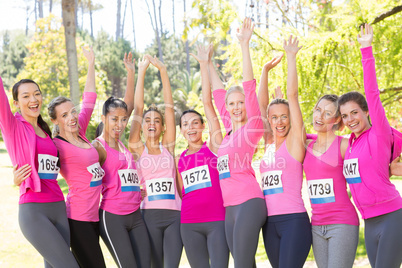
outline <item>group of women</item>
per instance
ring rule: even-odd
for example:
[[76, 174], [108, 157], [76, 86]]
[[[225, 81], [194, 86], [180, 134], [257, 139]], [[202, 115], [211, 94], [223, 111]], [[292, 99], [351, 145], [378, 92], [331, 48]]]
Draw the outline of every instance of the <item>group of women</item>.
[[[364, 219], [367, 254], [373, 267], [400, 267], [402, 259], [402, 198], [389, 179], [390, 172], [398, 173], [402, 167], [391, 156], [396, 143], [380, 100], [371, 45], [373, 35], [371, 26], [362, 27], [358, 40], [361, 46], [366, 98], [358, 92], [348, 92], [341, 96], [327, 95], [320, 98], [314, 108], [313, 125], [317, 134], [306, 135], [298, 98], [296, 55], [300, 49], [297, 38], [290, 37], [284, 44], [288, 67], [286, 99], [276, 97], [269, 103], [268, 74], [283, 58], [278, 56], [263, 66], [258, 99], [249, 48], [254, 25], [247, 17], [237, 33], [243, 57], [243, 87], [235, 86], [226, 91], [212, 63], [213, 46], [199, 47], [194, 58], [199, 62], [202, 79], [202, 99], [209, 131], [209, 141], [203, 141], [204, 119], [196, 110], [184, 111], [180, 118], [180, 131], [188, 143], [188, 149], [175, 157], [176, 126], [173, 99], [166, 66], [156, 58], [148, 55], [138, 60], [138, 78], [134, 92], [135, 69], [131, 54], [125, 56], [124, 61], [127, 71], [127, 86], [124, 101], [111, 97], [104, 103], [101, 123], [92, 144], [85, 135], [96, 101], [95, 85], [94, 52], [83, 49], [89, 65], [81, 108], [79, 113], [70, 99], [57, 96], [48, 106], [49, 115], [56, 129], [53, 139], [49, 127], [41, 117], [42, 95], [38, 85], [32, 80], [22, 80], [13, 86], [13, 100], [19, 111], [13, 116], [2, 83], [0, 93], [0, 125], [5, 143], [15, 169], [14, 182], [20, 186], [19, 221], [23, 234], [45, 259], [45, 267], [106, 267], [99, 242], [101, 236], [118, 267], [178, 267], [184, 246], [191, 267], [228, 267], [229, 251], [233, 256], [235, 267], [254, 267], [259, 233], [262, 228], [266, 252], [272, 267], [302, 267], [312, 245], [318, 267], [352, 267], [358, 242], [359, 219], [347, 192], [346, 181], [350, 187], [355, 204]], [[159, 69], [163, 88], [164, 114], [154, 105], [144, 111], [144, 83], [146, 71], [150, 64]], [[260, 138], [264, 138], [266, 150], [260, 164], [261, 184], [257, 180], [251, 164]], [[302, 199], [303, 168], [307, 179], [307, 186], [312, 208], [311, 224]], [[66, 202], [56, 180], [58, 172], [64, 177], [69, 187]], [[120, 140], [133, 110], [134, 114], [127, 147]], [[349, 140], [335, 135], [335, 131], [345, 125], [353, 132]], [[212, 96], [227, 134], [222, 135], [219, 119], [215, 112]]]

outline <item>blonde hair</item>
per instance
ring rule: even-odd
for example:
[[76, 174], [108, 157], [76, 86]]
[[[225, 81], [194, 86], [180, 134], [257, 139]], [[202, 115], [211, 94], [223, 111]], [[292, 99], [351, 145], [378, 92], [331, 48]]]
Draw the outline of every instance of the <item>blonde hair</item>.
[[239, 92], [243, 94], [244, 96], [244, 91], [242, 87], [240, 86], [233, 86], [229, 88], [230, 89], [226, 91], [225, 99], [225, 103], [227, 104], [227, 100], [229, 95], [234, 92]]

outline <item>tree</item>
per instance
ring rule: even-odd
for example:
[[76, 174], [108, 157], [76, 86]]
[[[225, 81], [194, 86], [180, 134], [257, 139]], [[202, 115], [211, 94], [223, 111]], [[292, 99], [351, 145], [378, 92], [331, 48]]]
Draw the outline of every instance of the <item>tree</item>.
[[[153, 6], [153, 16], [152, 18], [150, 6], [149, 5], [148, 0], [145, 0], [148, 10], [148, 12], [151, 22], [152, 27], [154, 31], [156, 40], [158, 45], [158, 53], [159, 59], [163, 62], [164, 62], [163, 58], [163, 54], [161, 40], [162, 32], [160, 35], [158, 23], [158, 19], [156, 13], [156, 11], [155, 0], [152, 0]], [[161, 2], [158, 3], [161, 5]], [[161, 21], [160, 24], [161, 25], [162, 25]]]
[[121, 36], [121, 0], [117, 0], [117, 6], [116, 23], [116, 33], [115, 40], [118, 41], [118, 40]]
[[74, 103], [78, 103], [79, 99], [78, 69], [77, 55], [76, 44], [75, 37], [76, 39], [76, 27], [75, 20], [76, 22], [75, 1], [73, 0], [62, 0], [62, 5], [63, 23], [65, 30], [65, 38], [67, 54], [67, 61], [69, 73], [70, 91], [70, 97]]

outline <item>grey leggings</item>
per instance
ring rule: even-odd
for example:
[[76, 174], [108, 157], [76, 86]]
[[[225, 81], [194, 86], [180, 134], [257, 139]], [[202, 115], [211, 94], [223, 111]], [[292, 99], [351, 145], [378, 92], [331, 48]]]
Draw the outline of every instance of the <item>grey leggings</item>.
[[229, 251], [225, 235], [225, 225], [224, 221], [216, 221], [212, 222], [194, 223], [185, 224], [181, 224], [181, 235], [189, 264], [193, 268], [217, 268], [228, 267], [229, 255]]
[[141, 215], [140, 210], [134, 212], [126, 215], [117, 215], [100, 209], [100, 233], [102, 238], [109, 250], [119, 268], [124, 268], [131, 267], [129, 268], [142, 267], [150, 267], [150, 246], [146, 228]]
[[156, 268], [177, 268], [180, 262], [183, 246], [180, 233], [180, 211], [164, 209], [143, 209], [142, 212], [143, 216], [148, 232], [151, 244], [151, 267]]
[[54, 267], [55, 268], [77, 268], [79, 267], [73, 255], [70, 250], [70, 232], [66, 212], [66, 208], [64, 200], [59, 202], [43, 203], [25, 203], [19, 205], [19, 224], [22, 232], [25, 237], [44, 258], [46, 268]]
[[373, 268], [400, 268], [402, 261], [402, 209], [379, 216], [367, 219], [365, 219], [365, 242], [367, 253], [370, 263]]
[[238, 205], [226, 207], [225, 224], [225, 232], [228, 245], [234, 259], [235, 268], [249, 268], [255, 266], [255, 256], [258, 244], [260, 230], [264, 224], [267, 217], [267, 212], [265, 200], [260, 198], [255, 198]]
[[353, 267], [353, 265], [359, 240], [359, 226], [344, 224], [332, 224], [328, 225], [312, 226], [313, 248], [314, 255], [318, 268], [336, 268], [340, 267], [344, 268]]

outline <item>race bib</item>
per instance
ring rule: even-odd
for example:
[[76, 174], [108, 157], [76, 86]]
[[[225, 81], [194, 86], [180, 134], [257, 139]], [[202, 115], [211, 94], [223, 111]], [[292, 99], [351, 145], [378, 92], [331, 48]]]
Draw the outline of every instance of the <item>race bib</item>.
[[202, 166], [196, 167], [186, 171], [182, 172], [181, 174], [185, 191], [186, 194], [192, 191], [205, 188], [210, 187], [212, 186], [211, 181], [208, 165], [204, 165]]
[[104, 170], [101, 167], [99, 163], [99, 162], [96, 163], [87, 167], [88, 172], [92, 174], [92, 178], [90, 183], [90, 187], [94, 187], [98, 186], [102, 184], [102, 180], [105, 174]]
[[118, 170], [119, 178], [120, 176], [121, 186], [121, 191], [124, 192], [140, 192], [140, 187], [139, 178], [137, 172], [137, 170], [133, 169], [124, 169], [122, 170]]
[[283, 193], [283, 189], [281, 177], [282, 175], [282, 171], [280, 170], [276, 170], [274, 171], [270, 171], [266, 172], [261, 175], [262, 179], [262, 187], [264, 195], [269, 195], [274, 194]]
[[57, 177], [59, 172], [59, 168], [57, 165], [58, 159], [59, 158], [54, 156], [45, 154], [38, 154], [38, 174], [41, 179], [57, 179]]
[[219, 173], [219, 177], [220, 181], [222, 179], [228, 178], [231, 176], [229, 166], [229, 156], [227, 155], [225, 155], [218, 158], [217, 169]]
[[330, 178], [329, 179], [309, 180], [307, 181], [308, 187], [308, 191], [311, 203], [313, 204], [317, 204], [330, 203], [335, 202], [335, 198], [333, 184], [333, 180], [334, 179]]
[[174, 200], [175, 198], [175, 190], [174, 179], [172, 178], [157, 178], [159, 179], [155, 179], [147, 180], [146, 183], [147, 196], [149, 201], [162, 200]]
[[359, 170], [358, 158], [353, 158], [355, 159], [350, 159], [344, 160], [343, 171], [344, 177], [345, 175], [346, 181], [350, 184], [361, 183], [361, 179], [360, 175]]

